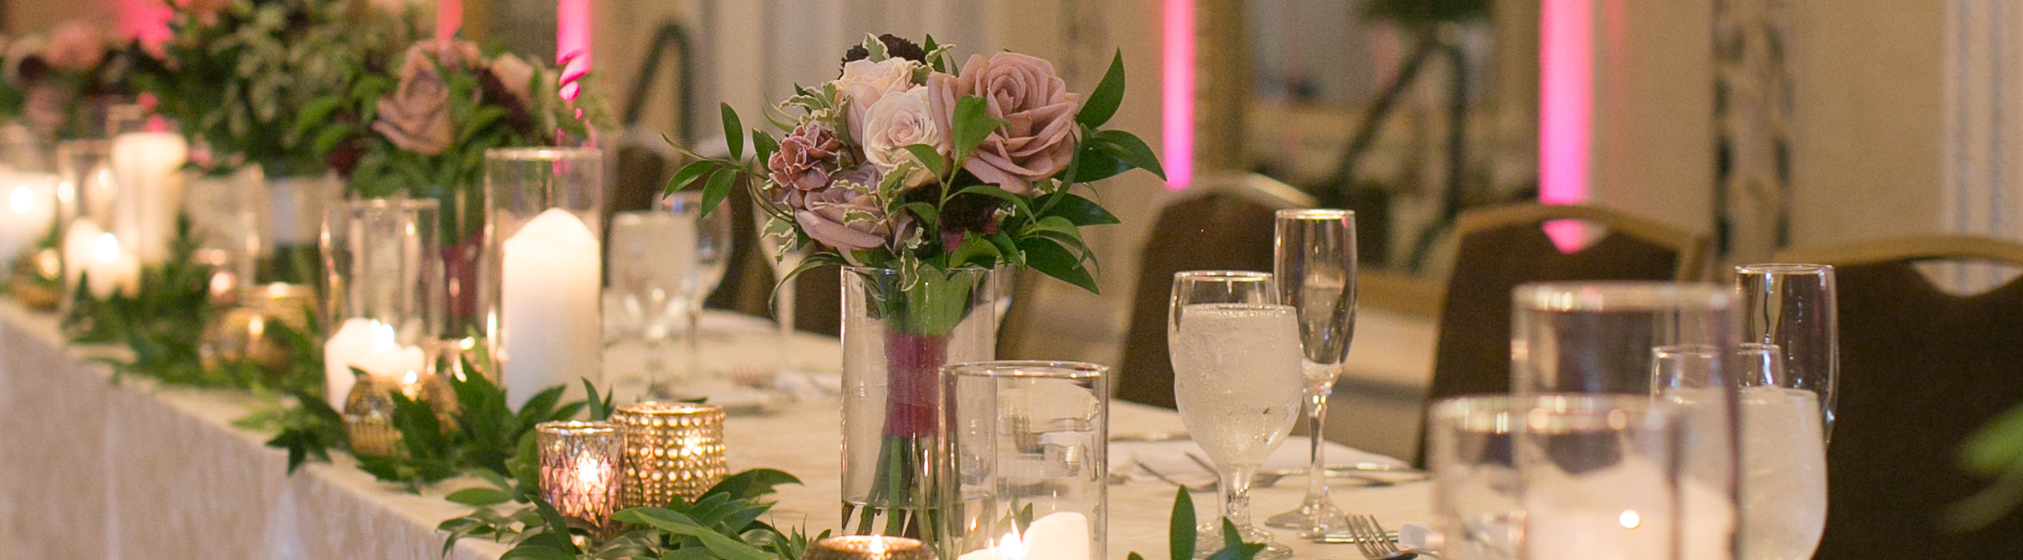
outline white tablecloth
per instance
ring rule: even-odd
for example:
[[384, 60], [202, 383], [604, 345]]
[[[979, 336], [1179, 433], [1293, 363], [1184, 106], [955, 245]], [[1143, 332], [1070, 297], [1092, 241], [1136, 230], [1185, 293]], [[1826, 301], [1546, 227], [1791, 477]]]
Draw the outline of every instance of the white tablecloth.
[[[469, 483], [448, 482], [417, 496], [372, 479], [344, 455], [286, 476], [286, 452], [262, 445], [268, 435], [230, 426], [250, 410], [250, 398], [235, 393], [159, 387], [146, 380], [129, 378], [109, 384], [110, 369], [87, 361], [90, 353], [61, 346], [53, 316], [28, 313], [10, 301], [0, 301], [0, 555], [0, 559], [19, 560], [106, 558], [194, 559], [439, 559], [444, 536], [433, 529], [439, 521], [468, 512], [440, 497]], [[812, 534], [839, 524], [839, 415], [836, 401], [814, 398], [782, 407], [770, 415], [734, 415], [726, 427], [731, 469], [778, 468], [799, 476], [808, 484], [784, 489], [771, 521], [783, 526], [805, 526]], [[1111, 488], [1110, 547], [1114, 559], [1134, 551], [1164, 559], [1167, 517], [1174, 488], [1161, 482], [1133, 481]], [[769, 363], [777, 348], [761, 322], [718, 317], [704, 357], [725, 368]], [[1429, 519], [1428, 483], [1336, 491], [1338, 502], [1349, 510], [1376, 514], [1388, 525]], [[1178, 415], [1163, 410], [1115, 402], [1111, 430], [1119, 434], [1182, 430]], [[1290, 477], [1277, 487], [1257, 491], [1253, 504], [1259, 518], [1297, 505], [1303, 481]], [[794, 354], [806, 364], [834, 364], [841, 353], [834, 340], [806, 335], [795, 341]], [[1352, 546], [1307, 544], [1279, 531], [1301, 558], [1359, 558]], [[458, 559], [497, 558], [504, 547], [485, 541], [464, 541], [450, 556]], [[1196, 495], [1204, 517], [1214, 510], [1214, 496]], [[621, 388], [639, 383], [615, 380]]]

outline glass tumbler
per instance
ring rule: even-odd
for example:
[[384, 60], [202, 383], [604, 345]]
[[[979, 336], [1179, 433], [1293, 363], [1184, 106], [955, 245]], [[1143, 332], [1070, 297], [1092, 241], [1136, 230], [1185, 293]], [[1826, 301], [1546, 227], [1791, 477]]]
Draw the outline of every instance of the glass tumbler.
[[1108, 396], [1105, 383], [1108, 367], [1088, 363], [1032, 361], [989, 361], [944, 366], [944, 407], [953, 459], [950, 494], [962, 497], [959, 522], [950, 525], [943, 556], [972, 560], [994, 560], [1018, 558], [1106, 559]]
[[486, 153], [486, 226], [485, 275], [481, 280], [480, 297], [492, 361], [512, 407], [519, 408], [532, 396], [552, 386], [566, 386], [571, 398], [583, 398], [578, 376], [601, 380], [603, 343], [601, 309], [603, 156], [601, 150], [569, 148], [490, 149]]
[[353, 368], [375, 375], [392, 377], [408, 385], [431, 373], [427, 359], [437, 339], [443, 308], [443, 276], [438, 227], [438, 204], [435, 200], [378, 199], [354, 201], [328, 211], [320, 237], [326, 313], [325, 333], [329, 334], [324, 349], [326, 398], [340, 411], [356, 379]]

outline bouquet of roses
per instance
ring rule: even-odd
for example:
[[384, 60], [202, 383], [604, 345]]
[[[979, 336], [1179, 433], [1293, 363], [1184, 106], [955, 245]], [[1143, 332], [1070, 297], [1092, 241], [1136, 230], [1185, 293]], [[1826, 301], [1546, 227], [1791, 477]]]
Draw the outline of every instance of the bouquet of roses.
[[0, 73], [0, 111], [0, 117], [17, 118], [38, 134], [62, 139], [92, 137], [107, 134], [105, 121], [92, 119], [88, 111], [105, 97], [132, 95], [129, 79], [134, 61], [140, 58], [138, 43], [117, 41], [96, 27], [81, 21], [70, 21], [58, 25], [46, 36], [27, 36], [7, 43], [4, 58], [4, 73]]
[[783, 251], [814, 243], [821, 248], [801, 268], [840, 263], [897, 270], [910, 274], [941, 272], [958, 267], [991, 268], [1006, 264], [1030, 268], [1094, 292], [1094, 258], [1078, 232], [1081, 226], [1117, 223], [1114, 215], [1072, 189], [1137, 167], [1164, 177], [1156, 157], [1144, 142], [1126, 131], [1099, 129], [1118, 109], [1125, 84], [1120, 55], [1088, 98], [1070, 92], [1049, 61], [1014, 52], [974, 55], [958, 68], [949, 59], [949, 45], [937, 45], [930, 36], [924, 47], [889, 35], [869, 38], [847, 53], [840, 77], [815, 87], [796, 87], [796, 95], [778, 107], [790, 122], [773, 121], [786, 136], [751, 130], [754, 166], [743, 160], [744, 131], [737, 115], [726, 105], [722, 112], [731, 158], [704, 158], [680, 169], [669, 184], [670, 192], [703, 183], [703, 211], [712, 211], [746, 175], [756, 201], [773, 217], [765, 233], [791, 239]]
[[327, 126], [345, 105], [340, 94], [371, 74], [371, 64], [395, 55], [404, 29], [389, 13], [343, 0], [199, 0], [171, 4], [170, 36], [159, 48], [159, 59], [141, 59], [135, 81], [158, 100], [154, 111], [181, 123], [183, 133], [210, 149], [213, 172], [228, 172], [245, 165], [259, 165], [268, 176], [314, 177], [330, 170], [325, 157], [349, 132], [342, 126]]
[[[703, 184], [702, 212], [712, 211], [742, 183], [771, 218], [764, 234], [777, 237], [784, 252], [816, 247], [789, 277], [813, 267], [848, 263], [864, 281], [860, 291], [881, 328], [883, 364], [845, 363], [844, 383], [881, 387], [883, 405], [845, 409], [882, 409], [882, 416], [845, 420], [880, 426], [876, 442], [845, 440], [846, 471], [876, 462], [868, 477], [846, 473], [845, 504], [847, 533], [919, 534], [923, 524], [944, 518], [936, 497], [917, 493], [934, 486], [931, 462], [937, 438], [939, 368], [950, 361], [955, 332], [978, 307], [989, 269], [1026, 267], [1094, 292], [1096, 261], [1078, 228], [1118, 222], [1115, 216], [1074, 188], [1136, 168], [1164, 176], [1149, 146], [1128, 132], [1099, 129], [1118, 109], [1125, 86], [1120, 54], [1087, 98], [1071, 92], [1048, 61], [1011, 51], [972, 56], [958, 68], [948, 58], [949, 47], [927, 39], [924, 46], [888, 35], [869, 38], [848, 52], [839, 77], [816, 87], [800, 87], [777, 111], [785, 122], [768, 117], [785, 136], [745, 129], [727, 104], [722, 113], [730, 158], [703, 159], [677, 170], [668, 190]], [[753, 147], [752, 160], [743, 159], [746, 137]]]

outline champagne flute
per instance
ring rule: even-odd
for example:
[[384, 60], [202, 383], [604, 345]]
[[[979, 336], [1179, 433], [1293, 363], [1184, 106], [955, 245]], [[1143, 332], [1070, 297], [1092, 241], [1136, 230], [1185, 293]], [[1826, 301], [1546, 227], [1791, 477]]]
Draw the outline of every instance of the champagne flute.
[[805, 252], [794, 244], [796, 236], [791, 224], [771, 214], [785, 209], [769, 208], [768, 204], [762, 202], [754, 204], [754, 224], [757, 229], [758, 248], [775, 264], [770, 268], [776, 284], [771, 294], [779, 339], [777, 373], [784, 374], [795, 372], [792, 340], [795, 329], [797, 294], [795, 283], [788, 280], [788, 276], [800, 267], [805, 258]]
[[[668, 209], [676, 219], [673, 260], [682, 268], [682, 292], [688, 329], [688, 378], [700, 379], [702, 374], [700, 317], [705, 299], [724, 276], [732, 248], [730, 213], [722, 210], [702, 215], [702, 193], [681, 191], [665, 198]], [[656, 386], [653, 394], [665, 396], [670, 393]]]
[[1353, 213], [1345, 210], [1292, 209], [1276, 211], [1275, 268], [1279, 299], [1296, 310], [1304, 355], [1305, 394], [1311, 462], [1306, 493], [1300, 507], [1268, 518], [1267, 526], [1300, 530], [1304, 534], [1326, 533], [1339, 526], [1343, 513], [1328, 496], [1327, 477], [1317, 475], [1326, 469], [1323, 432], [1329, 399], [1348, 352], [1353, 333], [1355, 315], [1357, 262]]
[[[1234, 525], [1245, 542], [1268, 546], [1258, 558], [1289, 558], [1290, 550], [1250, 522], [1249, 488], [1259, 465], [1286, 439], [1300, 411], [1304, 383], [1296, 311], [1280, 302], [1272, 274], [1255, 272], [1192, 271], [1175, 274], [1168, 328], [1178, 410], [1190, 434], [1217, 467], [1222, 495], [1222, 518]], [[1219, 547], [1218, 531], [1202, 531], [1201, 557], [1205, 557]]]

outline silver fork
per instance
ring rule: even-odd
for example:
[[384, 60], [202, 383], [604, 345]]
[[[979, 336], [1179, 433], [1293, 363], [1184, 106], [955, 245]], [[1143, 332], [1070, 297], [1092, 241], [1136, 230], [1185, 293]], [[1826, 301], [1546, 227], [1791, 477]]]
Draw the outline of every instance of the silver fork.
[[1418, 558], [1421, 552], [1416, 550], [1400, 550], [1375, 517], [1370, 515], [1347, 515], [1346, 520], [1347, 530], [1355, 539], [1355, 543], [1364, 556], [1371, 560], [1408, 560]]

